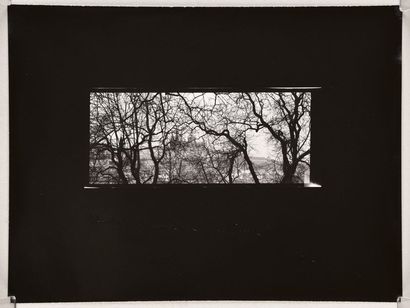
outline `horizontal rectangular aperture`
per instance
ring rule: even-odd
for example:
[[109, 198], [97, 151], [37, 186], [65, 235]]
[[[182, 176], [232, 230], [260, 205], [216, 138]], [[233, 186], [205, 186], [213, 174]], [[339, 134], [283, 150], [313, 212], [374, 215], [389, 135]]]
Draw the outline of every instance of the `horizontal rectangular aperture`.
[[302, 89], [294, 90], [271, 92], [90, 92], [90, 130], [89, 185], [154, 184], [207, 184], [310, 183], [311, 92]]

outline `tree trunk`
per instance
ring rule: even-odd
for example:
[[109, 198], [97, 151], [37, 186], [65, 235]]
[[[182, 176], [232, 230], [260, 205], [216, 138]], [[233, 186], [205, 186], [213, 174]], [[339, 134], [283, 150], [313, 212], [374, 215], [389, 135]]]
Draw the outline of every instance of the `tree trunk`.
[[293, 183], [294, 173], [295, 175], [297, 164], [294, 163], [292, 164], [283, 165], [283, 171], [284, 175], [281, 181], [281, 183]]
[[123, 146], [124, 140], [121, 138], [120, 137], [119, 144], [119, 148], [116, 154], [117, 156], [118, 163], [117, 166], [118, 173], [121, 180], [122, 184], [128, 184], [128, 181], [123, 170], [124, 165], [123, 160], [122, 154], [123, 152]]
[[224, 134], [224, 135], [238, 150], [239, 151], [243, 153], [245, 161], [247, 162], [248, 166], [249, 169], [255, 183], [255, 184], [259, 184], [260, 183], [257, 177], [256, 173], [254, 169], [253, 164], [248, 155], [247, 152], [246, 146], [244, 146], [237, 141], [228, 134], [229, 135]]
[[233, 184], [233, 177], [232, 175], [235, 162], [235, 161], [239, 154], [238, 150], [235, 150], [234, 152], [229, 155], [228, 154], [229, 163], [228, 174], [229, 184]]
[[150, 137], [149, 144], [149, 149], [151, 158], [154, 164], [154, 172], [152, 184], [156, 184], [158, 179], [159, 173], [159, 163], [155, 156], [154, 150], [153, 150], [151, 138]]
[[233, 170], [235, 159], [235, 158], [231, 157], [233, 158], [230, 158], [228, 173], [229, 184], [233, 184], [233, 178], [232, 176]]
[[158, 179], [159, 173], [159, 163], [155, 155], [152, 143], [152, 131], [149, 131], [150, 135], [148, 141], [148, 146], [151, 158], [154, 164], [154, 172], [152, 184], [156, 184]]
[[157, 184], [159, 173], [159, 164], [156, 160], [154, 163], [154, 173], [153, 180], [152, 184]]
[[132, 159], [131, 166], [131, 172], [136, 182], [136, 184], [141, 184], [140, 175], [140, 157], [139, 150], [136, 150], [134, 154], [133, 161]]
[[253, 164], [248, 155], [246, 150], [244, 151], [243, 152], [245, 161], [247, 162], [249, 169], [254, 181], [255, 181], [255, 184], [259, 184], [260, 183], [257, 177], [256, 173], [254, 169]]
[[283, 161], [282, 165], [283, 175], [281, 182], [282, 183], [292, 183], [293, 181], [293, 177], [296, 170], [296, 166], [295, 164], [290, 162], [287, 155], [288, 151], [287, 145], [286, 141], [282, 141], [281, 144], [281, 148]]
[[131, 171], [136, 182], [136, 184], [141, 184], [141, 180], [140, 175], [141, 164], [139, 147], [138, 144], [135, 149], [132, 151], [134, 151], [133, 156], [133, 160], [131, 164]]
[[121, 181], [121, 184], [128, 184], [128, 181], [123, 170], [123, 164], [121, 159], [117, 165], [117, 168], [116, 168]]

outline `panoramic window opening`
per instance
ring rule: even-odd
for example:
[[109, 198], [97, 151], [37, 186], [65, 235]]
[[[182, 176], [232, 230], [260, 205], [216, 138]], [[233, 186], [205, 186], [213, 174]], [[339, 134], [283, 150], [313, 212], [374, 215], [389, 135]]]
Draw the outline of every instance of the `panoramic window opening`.
[[268, 183], [273, 184], [310, 183], [311, 95], [310, 91], [292, 90], [288, 92], [95, 92], [90, 92], [89, 179], [89, 185], [154, 184], [253, 184]]

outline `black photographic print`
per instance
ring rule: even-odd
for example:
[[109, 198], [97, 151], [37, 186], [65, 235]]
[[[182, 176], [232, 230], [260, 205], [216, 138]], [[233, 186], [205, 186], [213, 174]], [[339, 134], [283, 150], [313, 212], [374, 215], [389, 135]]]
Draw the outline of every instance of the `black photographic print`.
[[10, 219], [9, 294], [17, 297], [17, 302], [220, 300], [379, 301], [395, 302], [402, 293], [401, 270], [400, 154], [401, 98], [401, 14], [398, 7], [383, 7], [209, 8], [10, 6], [8, 10], [9, 29], [10, 111]]

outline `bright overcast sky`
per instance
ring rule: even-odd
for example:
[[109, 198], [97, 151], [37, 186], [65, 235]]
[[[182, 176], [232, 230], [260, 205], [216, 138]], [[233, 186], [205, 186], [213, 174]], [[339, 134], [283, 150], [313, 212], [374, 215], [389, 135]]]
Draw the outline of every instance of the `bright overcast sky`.
[[257, 133], [252, 131], [248, 131], [248, 135], [251, 139], [248, 141], [250, 145], [249, 154], [252, 157], [256, 157], [273, 158], [272, 155], [272, 147], [274, 146], [274, 142], [268, 141], [269, 133], [263, 130], [262, 130]]

